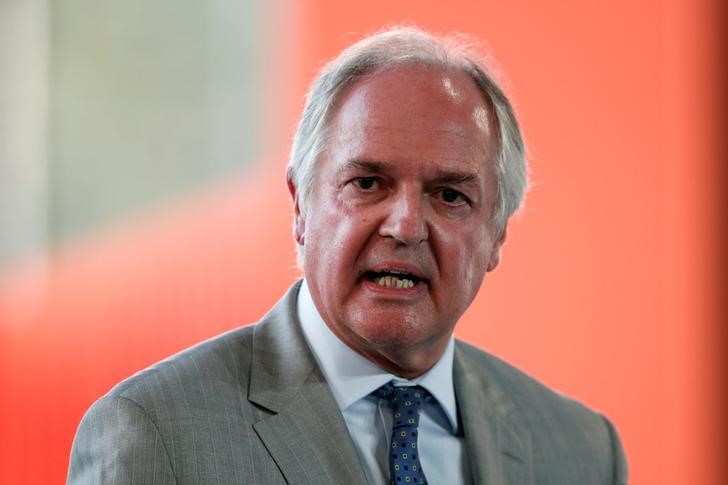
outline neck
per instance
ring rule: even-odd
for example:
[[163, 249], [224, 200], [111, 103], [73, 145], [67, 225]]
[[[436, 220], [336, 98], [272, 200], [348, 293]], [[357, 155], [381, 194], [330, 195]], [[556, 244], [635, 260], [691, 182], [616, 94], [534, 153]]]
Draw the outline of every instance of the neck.
[[439, 339], [433, 342], [426, 342], [411, 346], [404, 346], [400, 344], [376, 345], [366, 342], [351, 342], [344, 336], [339, 334], [336, 329], [332, 329], [339, 339], [350, 348], [385, 370], [400, 377], [410, 380], [420, 377], [432, 368], [442, 356], [449, 342], [449, 336], [445, 339]]

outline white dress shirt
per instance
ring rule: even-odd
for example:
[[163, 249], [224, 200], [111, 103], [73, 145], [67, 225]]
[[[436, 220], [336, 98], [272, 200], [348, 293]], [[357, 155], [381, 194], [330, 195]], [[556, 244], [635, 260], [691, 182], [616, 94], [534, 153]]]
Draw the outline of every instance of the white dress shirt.
[[453, 372], [454, 340], [451, 338], [442, 356], [430, 370], [416, 379], [408, 380], [392, 374], [370, 361], [347, 346], [329, 329], [315, 307], [305, 280], [298, 295], [297, 310], [304, 334], [331, 389], [354, 442], [369, 483], [384, 485], [389, 474], [389, 450], [392, 428], [392, 412], [386, 402], [370, 395], [374, 390], [391, 381], [396, 385], [421, 385], [438, 401], [427, 400], [420, 418], [418, 444], [421, 465], [429, 483], [454, 485], [472, 482], [462, 434], [459, 428], [457, 408], [453, 384]]

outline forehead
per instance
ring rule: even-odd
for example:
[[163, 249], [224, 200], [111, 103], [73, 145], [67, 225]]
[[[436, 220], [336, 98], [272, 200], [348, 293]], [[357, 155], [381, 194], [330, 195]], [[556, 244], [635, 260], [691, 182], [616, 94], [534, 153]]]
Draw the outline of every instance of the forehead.
[[342, 163], [354, 159], [365, 159], [400, 164], [405, 168], [471, 169], [478, 172], [490, 171], [496, 151], [495, 126], [488, 103], [472, 79], [462, 72], [438, 70], [421, 66], [405, 66], [364, 78], [345, 90], [336, 105], [329, 126], [330, 141], [328, 157]]

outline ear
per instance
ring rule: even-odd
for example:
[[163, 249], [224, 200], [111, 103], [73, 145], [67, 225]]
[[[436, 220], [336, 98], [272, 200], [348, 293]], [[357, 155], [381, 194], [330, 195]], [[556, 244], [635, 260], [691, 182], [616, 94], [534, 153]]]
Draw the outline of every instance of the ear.
[[506, 237], [507, 230], [507, 226], [508, 225], [504, 226], [500, 236], [493, 246], [491, 250], [490, 258], [488, 262], [487, 272], [493, 271], [498, 265], [500, 261], [500, 255], [501, 249], [505, 241]]
[[293, 202], [294, 208], [293, 235], [295, 241], [302, 246], [304, 245], [305, 221], [301, 214], [300, 205], [296, 186], [289, 176], [287, 179], [287, 186]]

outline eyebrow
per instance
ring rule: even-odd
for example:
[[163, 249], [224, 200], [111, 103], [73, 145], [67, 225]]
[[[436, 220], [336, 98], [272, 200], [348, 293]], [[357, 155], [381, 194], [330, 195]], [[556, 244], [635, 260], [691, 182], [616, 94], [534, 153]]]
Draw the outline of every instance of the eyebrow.
[[338, 168], [337, 173], [340, 174], [352, 169], [356, 169], [377, 174], [386, 172], [386, 168], [387, 164], [384, 162], [369, 160], [352, 159], [347, 161]]
[[[372, 160], [352, 159], [341, 165], [337, 171], [340, 174], [352, 169], [357, 169], [375, 174], [379, 174], [386, 173], [389, 163], [380, 161]], [[476, 182], [478, 177], [477, 173], [468, 171], [439, 170], [433, 181], [446, 183], [455, 185], [460, 184], [466, 184]]]
[[436, 180], [447, 183], [455, 185], [460, 184], [465, 184], [473, 182], [477, 180], [477, 175], [473, 173], [454, 172], [448, 171], [443, 171], [438, 174]]

